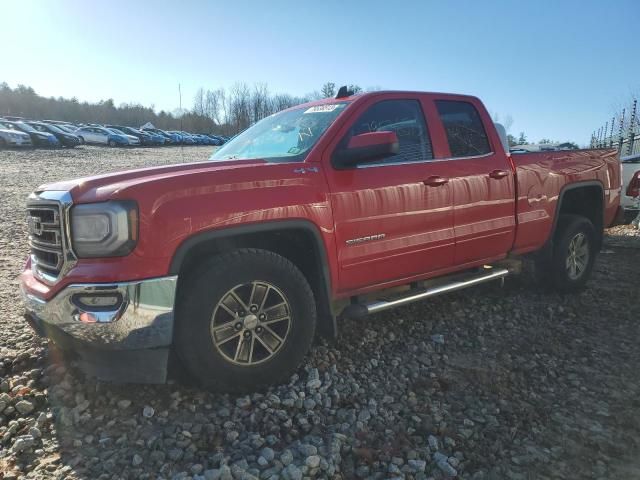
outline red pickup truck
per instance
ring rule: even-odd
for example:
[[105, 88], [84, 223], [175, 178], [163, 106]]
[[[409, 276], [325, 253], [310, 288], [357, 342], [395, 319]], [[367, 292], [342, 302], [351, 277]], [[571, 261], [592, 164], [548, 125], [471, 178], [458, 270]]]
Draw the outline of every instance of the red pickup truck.
[[335, 336], [341, 316], [357, 317], [480, 283], [500, 279], [518, 270], [519, 258], [532, 254], [547, 284], [564, 293], [584, 287], [602, 242], [603, 231], [620, 213], [621, 178], [619, 158], [614, 150], [578, 150], [509, 155], [500, 132], [479, 100], [472, 96], [413, 92], [377, 92], [354, 96], [342, 89], [338, 97], [297, 106], [265, 118], [224, 145], [207, 162], [142, 169], [44, 185], [27, 199], [30, 256], [20, 280], [28, 319], [37, 331], [78, 354], [87, 370], [103, 378], [140, 382], [164, 382], [171, 352], [204, 387], [228, 391], [245, 391], [286, 380], [302, 361], [316, 332]]

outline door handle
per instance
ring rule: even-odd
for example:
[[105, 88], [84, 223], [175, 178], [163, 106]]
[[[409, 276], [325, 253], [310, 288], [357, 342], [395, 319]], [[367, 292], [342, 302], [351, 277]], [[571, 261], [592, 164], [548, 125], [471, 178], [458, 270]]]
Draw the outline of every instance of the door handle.
[[493, 171], [489, 173], [489, 176], [494, 179], [500, 179], [505, 177], [509, 175], [508, 171], [502, 170], [496, 169], [498, 170], [493, 170]]
[[432, 176], [423, 181], [423, 184], [427, 186], [431, 186], [435, 187], [444, 185], [450, 181], [446, 178], [438, 176]]

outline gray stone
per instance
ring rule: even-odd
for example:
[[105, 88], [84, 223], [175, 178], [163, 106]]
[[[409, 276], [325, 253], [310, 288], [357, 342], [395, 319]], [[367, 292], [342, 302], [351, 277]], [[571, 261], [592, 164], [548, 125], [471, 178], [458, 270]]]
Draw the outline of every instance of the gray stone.
[[302, 470], [293, 464], [289, 464], [284, 471], [289, 478], [291, 480], [302, 480], [303, 476]]
[[317, 455], [313, 455], [306, 458], [305, 463], [309, 468], [318, 468], [320, 464], [321, 458]]
[[288, 450], [284, 450], [280, 456], [280, 460], [283, 464], [283, 465], [287, 466], [293, 462], [294, 458], [293, 454], [291, 451], [287, 449]]
[[418, 459], [414, 459], [416, 460], [408, 460], [408, 466], [415, 472], [424, 472], [426, 468], [426, 461]]
[[14, 442], [12, 447], [15, 452], [22, 452], [29, 449], [33, 447], [35, 443], [35, 439], [30, 435], [17, 436]]
[[177, 461], [181, 459], [183, 457], [184, 453], [182, 449], [177, 448], [173, 448], [168, 451], [168, 457], [173, 461]]
[[31, 402], [27, 400], [21, 400], [15, 404], [15, 408], [20, 414], [25, 415], [31, 413], [35, 408], [34, 404]]
[[147, 405], [143, 408], [143, 412], [142, 413], [145, 418], [150, 418], [154, 416], [155, 411], [153, 407]]
[[218, 469], [210, 469], [204, 471], [204, 478], [207, 480], [219, 480], [221, 476], [221, 471]]
[[262, 449], [260, 453], [263, 458], [268, 462], [272, 462], [274, 460], [275, 454], [273, 450], [273, 449], [266, 447]]

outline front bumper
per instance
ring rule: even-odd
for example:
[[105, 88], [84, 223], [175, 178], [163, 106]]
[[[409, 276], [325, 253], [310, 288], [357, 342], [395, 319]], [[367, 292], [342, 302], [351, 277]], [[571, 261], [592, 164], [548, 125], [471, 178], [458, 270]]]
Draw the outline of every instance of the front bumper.
[[[51, 339], [64, 349], [71, 350], [79, 355], [84, 370], [104, 380], [147, 383], [162, 383], [166, 381], [169, 348], [172, 342], [174, 318], [174, 305], [177, 277], [173, 276], [132, 282], [111, 284], [77, 284], [69, 285], [51, 299], [46, 301], [31, 293], [23, 285], [21, 289], [26, 309], [26, 318], [38, 333]], [[91, 306], [93, 299], [106, 299], [115, 299], [114, 304], [108, 307]]]

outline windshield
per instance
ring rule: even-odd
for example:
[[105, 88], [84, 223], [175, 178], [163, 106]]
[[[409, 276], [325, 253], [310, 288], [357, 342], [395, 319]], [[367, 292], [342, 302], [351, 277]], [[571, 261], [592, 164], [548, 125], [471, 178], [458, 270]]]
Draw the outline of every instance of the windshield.
[[41, 125], [42, 128], [46, 131], [50, 131], [58, 133], [66, 133], [58, 127], [54, 125], [50, 124], [45, 124], [47, 125]]
[[32, 127], [29, 125], [25, 123], [15, 123], [17, 124], [12, 124], [10, 125], [14, 125], [16, 129], [18, 129], [30, 132], [36, 132], [36, 130]]
[[303, 159], [320, 137], [346, 107], [347, 102], [340, 102], [299, 108], [278, 113], [263, 119], [228, 142], [211, 156], [210, 160], [251, 159], [259, 158], [274, 161], [299, 161]]
[[121, 131], [113, 128], [106, 129], [109, 131], [109, 132], [120, 135], [124, 135], [126, 134]]

